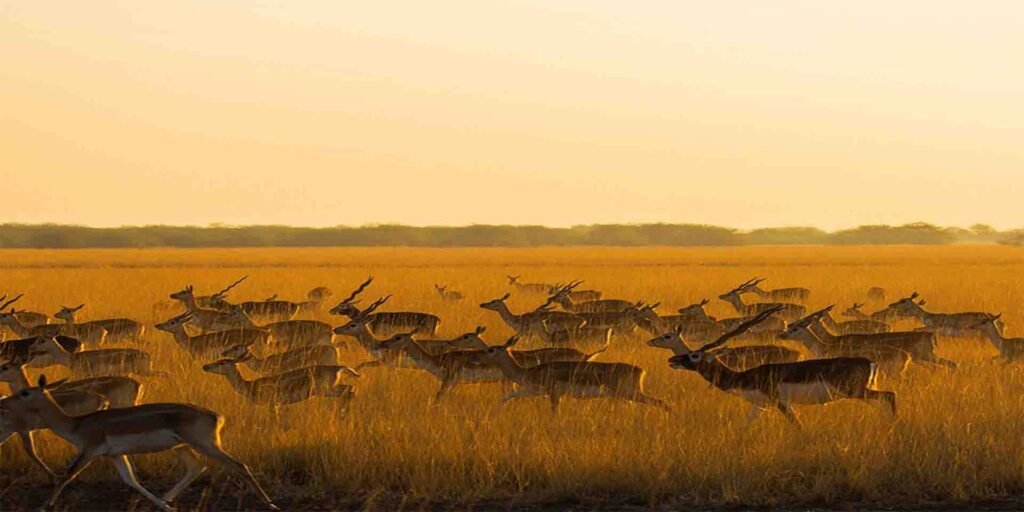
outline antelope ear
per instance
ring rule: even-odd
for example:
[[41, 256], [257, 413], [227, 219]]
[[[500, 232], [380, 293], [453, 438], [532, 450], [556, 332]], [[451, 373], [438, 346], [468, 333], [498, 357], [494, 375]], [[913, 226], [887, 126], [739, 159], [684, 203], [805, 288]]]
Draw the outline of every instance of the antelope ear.
[[475, 330], [475, 334], [479, 335], [486, 331], [486, 327], [484, 326], [477, 326]]
[[38, 387], [43, 388], [45, 388], [47, 384], [47, 380], [45, 374], [41, 374], [38, 379], [37, 382]]
[[519, 340], [519, 336], [517, 335], [512, 335], [506, 342], [503, 346], [503, 347], [507, 348], [515, 345]]

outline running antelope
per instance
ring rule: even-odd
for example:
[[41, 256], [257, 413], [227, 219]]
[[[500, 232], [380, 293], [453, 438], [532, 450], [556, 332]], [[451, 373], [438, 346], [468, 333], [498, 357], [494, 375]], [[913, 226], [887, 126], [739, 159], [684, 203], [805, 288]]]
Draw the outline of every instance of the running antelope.
[[[718, 319], [707, 314], [703, 307], [709, 303], [709, 299], [704, 299], [699, 303], [690, 305], [677, 310], [682, 318], [691, 317], [691, 321], [683, 323], [683, 335], [687, 338], [706, 343], [714, 340], [726, 332], [733, 330], [743, 323], [752, 318], [752, 316]], [[785, 330], [787, 326], [785, 321], [775, 316], [770, 316], [736, 336], [736, 340], [773, 341]], [[714, 328], [710, 328], [706, 322], [713, 322], [718, 325]], [[651, 334], [657, 334], [669, 330], [667, 327]]]
[[[28, 457], [55, 481], [58, 477], [51, 468], [42, 461], [37, 452], [35, 444], [35, 433], [43, 428], [38, 419], [34, 417], [27, 418], [14, 415], [0, 408], [0, 445], [6, 442], [12, 435], [17, 434], [22, 443], [22, 447]], [[53, 398], [59, 406], [73, 415], [82, 415], [105, 409], [108, 405], [108, 400], [100, 394], [94, 392], [73, 390], [69, 391], [54, 390]], [[12, 386], [12, 393], [16, 393], [23, 388], [14, 391]]]
[[195, 301], [199, 307], [213, 309], [223, 311], [229, 311], [235, 306], [225, 299], [229, 291], [246, 280], [248, 276], [244, 276], [212, 295], [195, 297]]
[[[54, 390], [63, 391], [91, 392], [101, 395], [108, 401], [110, 407], [129, 407], [137, 405], [142, 395], [143, 385], [134, 379], [122, 376], [105, 376], [60, 383]], [[5, 363], [0, 366], [0, 381], [8, 385], [12, 393], [31, 387], [23, 365], [15, 363]], [[74, 412], [74, 410], [68, 409], [73, 414], [84, 414], [84, 412]]]
[[262, 358], [256, 357], [248, 345], [240, 344], [231, 347], [224, 351], [222, 357], [236, 360], [255, 372], [266, 374], [275, 374], [315, 365], [338, 365], [340, 358], [339, 349], [333, 346], [325, 345], [316, 345], [308, 347], [303, 347], [269, 355]]
[[592, 313], [615, 312], [623, 312], [636, 305], [637, 303], [619, 299], [610, 299], [588, 300], [580, 302], [573, 298], [571, 292], [584, 281], [574, 281], [564, 286], [557, 286], [552, 289], [548, 302], [556, 302], [560, 305], [567, 311], [574, 313]]
[[236, 329], [212, 332], [191, 337], [186, 331], [185, 325], [191, 321], [193, 313], [186, 312], [153, 326], [157, 329], [170, 333], [177, 344], [194, 358], [199, 359], [216, 359], [224, 350], [237, 345], [242, 345], [247, 347], [251, 345], [268, 346], [271, 334], [266, 330], [258, 329]]
[[828, 331], [818, 320], [808, 323], [809, 328], [826, 344], [859, 347], [869, 347], [886, 346], [902, 350], [911, 356], [911, 361], [920, 364], [928, 363], [928, 364], [945, 366], [949, 368], [956, 368], [956, 363], [936, 355], [937, 340], [935, 334], [927, 331], [894, 332], [870, 334], [859, 334], [835, 335]]
[[[417, 334], [428, 335], [435, 335], [441, 322], [440, 318], [431, 314], [416, 312], [381, 312], [366, 316], [364, 320], [376, 334], [383, 336], [404, 332], [414, 329]], [[347, 316], [351, 319], [362, 314], [356, 305], [355, 298], [372, 283], [373, 277], [371, 276], [347, 297], [330, 310], [330, 314]]]
[[819, 318], [823, 325], [832, 332], [839, 335], [850, 334], [866, 334], [887, 333], [892, 331], [891, 326], [884, 322], [867, 319], [863, 319], [838, 322], [832, 315], [830, 306]]
[[[589, 362], [607, 349], [606, 345], [597, 350], [587, 353], [571, 348], [552, 347], [528, 350], [511, 350], [510, 353], [515, 362], [521, 366], [527, 368], [549, 363], [566, 361], [571, 362]], [[486, 329], [482, 326], [478, 326], [474, 332], [465, 334], [451, 341], [452, 345], [460, 349], [466, 349], [479, 351], [486, 350], [489, 346], [480, 336]]]
[[442, 299], [446, 301], [458, 301], [463, 299], [464, 295], [460, 292], [452, 290], [448, 290], [448, 285], [443, 285], [435, 284], [434, 286], [436, 290]]
[[97, 375], [114, 375], [131, 373], [150, 376], [166, 376], [166, 373], [154, 371], [152, 367], [152, 361], [149, 354], [141, 350], [121, 348], [93, 350], [77, 352], [68, 352], [52, 337], [39, 337], [31, 344], [31, 353], [52, 357], [55, 364], [66, 366], [76, 376]]
[[541, 329], [537, 334], [543, 342], [549, 345], [593, 345], [606, 346], [610, 343], [613, 332], [612, 327], [585, 325], [577, 329], [568, 329], [559, 324], [551, 325], [545, 320], [541, 320]]
[[784, 288], [769, 290], [765, 290], [760, 287], [760, 283], [765, 279], [758, 279], [749, 289], [749, 291], [755, 293], [759, 298], [777, 302], [798, 303], [804, 303], [809, 299], [811, 291], [809, 289], [800, 287]]
[[[81, 327], [77, 325], [65, 323], [53, 324], [45, 324], [29, 327], [19, 321], [20, 312], [12, 308], [4, 314], [0, 308], [0, 325], [5, 325], [17, 335], [23, 338], [42, 336], [67, 336], [81, 339], [83, 334], [87, 338], [80, 340], [89, 343], [100, 343], [107, 333], [104, 329], [92, 327]], [[2, 307], [7, 307], [21, 299], [22, 295], [19, 295], [13, 299], [6, 302]]]
[[876, 365], [867, 359], [855, 358], [818, 359], [787, 363], [761, 365], [744, 371], [736, 371], [723, 364], [713, 353], [732, 338], [782, 308], [763, 311], [713, 342], [696, 351], [671, 357], [668, 364], [671, 368], [696, 372], [714, 386], [725, 392], [741, 396], [751, 404], [749, 420], [756, 419], [762, 412], [771, 408], [778, 409], [790, 421], [799, 427], [799, 421], [791, 407], [798, 404], [821, 405], [846, 398], [883, 402], [896, 414], [896, 393], [876, 390], [877, 373]]
[[237, 309], [231, 313], [235, 322], [243, 328], [250, 329], [263, 330], [269, 334], [273, 345], [282, 350], [318, 345], [330, 345], [333, 341], [333, 330], [331, 325], [324, 322], [313, 320], [290, 320], [259, 325], [254, 322], [244, 311]]
[[[333, 333], [355, 338], [361, 347], [375, 359], [358, 364], [356, 369], [360, 370], [366, 367], [392, 366], [403, 368], [420, 368], [413, 362], [402, 356], [400, 351], [388, 350], [381, 343], [387, 340], [378, 339], [370, 329], [364, 318], [360, 316], [353, 319], [348, 323], [334, 329]], [[420, 345], [432, 353], [438, 354], [455, 350], [450, 340], [420, 340]], [[380, 299], [368, 307], [366, 311], [371, 311], [384, 301]]]
[[283, 300], [277, 300], [276, 294], [262, 301], [246, 301], [238, 304], [237, 307], [250, 317], [257, 317], [277, 322], [290, 320], [296, 316], [300, 309], [300, 304]]
[[194, 295], [194, 289], [192, 285], [188, 285], [183, 289], [170, 295], [170, 298], [182, 302], [192, 315], [190, 324], [197, 328], [203, 333], [225, 330], [236, 329], [242, 327], [235, 313], [236, 309], [232, 308], [226, 311], [211, 309], [199, 306]]
[[[786, 347], [771, 345], [756, 345], [730, 348], [721, 348], [711, 351], [706, 355], [717, 358], [724, 365], [737, 370], [743, 370], [765, 364], [796, 362], [802, 359], [802, 353]], [[684, 355], [694, 352], [685, 344], [681, 326], [649, 340], [647, 344], [652, 347], [671, 350], [674, 355]]]
[[758, 315], [762, 312], [767, 310], [774, 309], [779, 312], [779, 318], [786, 321], [791, 321], [801, 318], [806, 315], [806, 308], [801, 305], [786, 303], [764, 303], [746, 304], [742, 298], [742, 294], [748, 292], [762, 280], [754, 278], [727, 292], [719, 296], [720, 299], [729, 303], [741, 315], [745, 317], [752, 317]]
[[990, 315], [987, 319], [980, 322], [973, 327], [991, 341], [1000, 354], [993, 359], [1002, 359], [1006, 363], [1024, 361], [1024, 338], [1005, 338], [998, 323], [1002, 315], [1001, 313], [997, 315]]
[[851, 307], [845, 310], [842, 314], [843, 317], [852, 318], [859, 320], [867, 320], [885, 323], [892, 322], [898, 318], [896, 314], [892, 309], [888, 307], [870, 314], [864, 313], [861, 309], [865, 304], [855, 302]]
[[545, 304], [532, 311], [522, 314], [513, 314], [508, 307], [506, 301], [510, 296], [509, 292], [501, 297], [481, 304], [480, 308], [497, 312], [505, 322], [519, 335], [525, 337], [538, 335], [545, 330], [545, 322], [550, 329], [563, 329], [575, 332], [585, 325], [585, 320], [571, 313], [551, 311], [547, 309], [549, 305]]
[[877, 364], [883, 374], [895, 378], [901, 378], [911, 362], [911, 355], [899, 348], [890, 345], [864, 344], [849, 342], [844, 342], [843, 337], [829, 336], [826, 329], [816, 329], [811, 325], [818, 323], [827, 316], [833, 306], [831, 306], [790, 324], [788, 329], [779, 338], [802, 343], [816, 358], [859, 357], [865, 358]]
[[[19, 322], [24, 326], [28, 328], [33, 328], [40, 325], [45, 325], [50, 323], [50, 317], [42, 313], [21, 310], [23, 311], [17, 311], [16, 316]], [[18, 300], [21, 296], [20, 294], [19, 296], [0, 306], [0, 311], [4, 310], [9, 305]], [[5, 301], [8, 295], [4, 294], [0, 299], [0, 301]]]
[[[204, 472], [205, 466], [196, 452], [215, 461], [243, 479], [269, 508], [278, 509], [255, 480], [249, 468], [224, 452], [220, 445], [220, 432], [224, 423], [223, 417], [212, 411], [192, 405], [171, 403], [141, 405], [127, 408], [103, 410], [80, 416], [71, 416], [56, 403], [44, 376], [40, 376], [37, 387], [22, 390], [0, 402], [0, 415], [25, 421], [50, 430], [76, 447], [77, 454], [46, 504], [51, 509], [62, 492], [89, 464], [99, 457], [110, 457], [123, 481], [164, 511], [172, 512], [170, 504], [184, 489]], [[138, 482], [128, 455], [159, 452], [172, 449], [187, 468], [186, 475], [162, 497], [155, 496]]]
[[233, 359], [222, 359], [202, 366], [204, 371], [225, 376], [231, 386], [240, 394], [255, 403], [274, 406], [298, 403], [314, 397], [336, 397], [348, 402], [355, 394], [353, 387], [342, 382], [344, 374], [359, 378], [359, 373], [346, 366], [336, 365], [310, 366], [270, 376], [261, 377], [251, 381], [245, 380], [237, 366], [239, 362]]
[[418, 366], [435, 376], [441, 383], [433, 399], [438, 402], [446, 393], [459, 384], [474, 383], [493, 383], [506, 381], [504, 374], [485, 359], [481, 350], [460, 350], [437, 354], [431, 353], [416, 340], [409, 333], [396, 335], [390, 339], [381, 343], [383, 350], [402, 352]]
[[519, 280], [522, 275], [510, 276], [512, 275], [507, 275], [510, 285], [517, 291], [527, 293], [545, 294], [550, 293], [553, 288], [552, 285], [541, 283], [524, 283]]
[[[145, 330], [145, 326], [139, 322], [128, 318], [117, 318], [80, 322], [75, 322], [75, 314], [84, 307], [84, 304], [71, 308], [64, 306], [53, 317], [65, 321], [67, 325], [73, 325], [79, 329], [88, 326], [96, 326], [106, 331], [105, 342], [136, 341], [141, 340]], [[89, 343], [88, 339], [84, 338], [81, 340]]]
[[[711, 317], [707, 316], [702, 308], [706, 301], [699, 304], [695, 304], [681, 309], [678, 315], [661, 316], [657, 314], [656, 309], [660, 303], [627, 309], [638, 326], [652, 335], [656, 336], [666, 332], [678, 330], [679, 334], [684, 337], [704, 341], [714, 340], [724, 332], [723, 327]], [[699, 309], [699, 313], [694, 312]]]
[[501, 403], [518, 398], [537, 396], [548, 396], [552, 409], [556, 413], [562, 396], [568, 396], [583, 399], [606, 397], [650, 405], [669, 411], [669, 406], [663, 401], [644, 394], [643, 383], [647, 373], [641, 368], [630, 364], [616, 363], [565, 361], [553, 362], [533, 367], [524, 367], [512, 356], [511, 347], [515, 345], [519, 338], [513, 335], [504, 345], [492, 346], [483, 351], [484, 358], [501, 369], [506, 377], [519, 385], [518, 389], [504, 396]]
[[919, 295], [915, 292], [910, 296], [902, 299], [888, 306], [899, 316], [917, 318], [924, 326], [924, 330], [933, 332], [937, 335], [956, 338], [970, 338], [979, 337], [980, 333], [975, 326], [991, 317], [988, 313], [978, 312], [967, 312], [946, 314], [940, 313], [931, 313], [924, 310], [923, 303], [915, 302]]
[[[38, 337], [32, 337], [15, 340], [8, 340], [0, 345], [0, 360], [25, 364], [33, 368], [46, 368], [55, 364], [53, 358], [48, 355], [33, 355], [32, 350], [32, 346]], [[81, 342], [76, 339], [64, 336], [57, 336], [53, 338], [68, 352], [79, 352], [82, 348]]]

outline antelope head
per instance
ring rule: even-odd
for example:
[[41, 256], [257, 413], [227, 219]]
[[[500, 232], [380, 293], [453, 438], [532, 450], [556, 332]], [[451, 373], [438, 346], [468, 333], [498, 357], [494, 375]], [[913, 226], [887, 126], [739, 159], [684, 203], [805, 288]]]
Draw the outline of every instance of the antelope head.
[[814, 323], [819, 322], [822, 317], [831, 312], [835, 305], [831, 305], [827, 307], [812, 313], [798, 320], [791, 323], [783, 333], [779, 335], [780, 339], [792, 341], [799, 340], [802, 333], [809, 330]]
[[155, 324], [154, 328], [167, 332], [174, 332], [181, 326], [183, 326], [192, 320], [193, 316], [192, 312], [187, 312], [171, 318], [163, 322]]
[[76, 307], [69, 307], [62, 305], [60, 310], [56, 313], [54, 315], [55, 318], [63, 320], [72, 321], [73, 323], [75, 313], [83, 308], [85, 304], [81, 304]]
[[184, 302], [194, 299], [194, 288], [191, 284], [179, 291], [169, 295], [170, 300], [171, 299]]
[[330, 314], [352, 316], [350, 315], [356, 314], [355, 304], [357, 304], [356, 297], [364, 291], [373, 281], [374, 277], [370, 276], [346, 297], [343, 299], [334, 307], [329, 312]]
[[899, 316], [911, 316], [921, 311], [921, 304], [915, 301], [919, 296], [918, 292], [914, 291], [910, 296], [901, 299], [889, 305], [889, 309], [890, 309]]
[[461, 348], [473, 348], [481, 345], [486, 345], [486, 343], [480, 336], [486, 331], [486, 327], [482, 326], [477, 326], [475, 330], [464, 334], [452, 340], [451, 344], [456, 347]]
[[760, 279], [756, 277], [747, 281], [727, 292], [719, 296], [720, 299], [727, 300], [732, 296], [737, 296], [750, 291], [760, 283], [764, 281], [764, 279]]
[[686, 354], [682, 354], [671, 357], [668, 361], [671, 368], [697, 371], [704, 365], [710, 362], [716, 361], [716, 352], [726, 344], [730, 339], [742, 334], [777, 312], [783, 310], [783, 306], [777, 306], [764, 311], [742, 323], [732, 330], [725, 333], [716, 340], [707, 344], [696, 351], [692, 351]]
[[493, 310], [497, 310], [505, 306], [505, 301], [510, 297], [511, 293], [505, 293], [502, 297], [480, 304], [479, 307], [484, 309]]

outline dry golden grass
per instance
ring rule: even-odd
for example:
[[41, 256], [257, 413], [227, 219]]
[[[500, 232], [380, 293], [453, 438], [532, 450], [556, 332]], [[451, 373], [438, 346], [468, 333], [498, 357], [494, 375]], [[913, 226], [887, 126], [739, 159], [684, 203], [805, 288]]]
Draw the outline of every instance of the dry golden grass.
[[[606, 400], [566, 401], [555, 417], [544, 399], [522, 400], [500, 409], [498, 385], [460, 386], [439, 407], [429, 404], [438, 383], [430, 375], [412, 370], [367, 369], [348, 417], [339, 415], [329, 400], [289, 407], [293, 430], [283, 432], [269, 412], [242, 401], [220, 376], [206, 374], [175, 345], [167, 333], [149, 331], [144, 345], [175, 380], [147, 380], [146, 401], [185, 401], [209, 407], [226, 415], [225, 448], [252, 466], [272, 495], [297, 504], [373, 503], [377, 498], [453, 504], [557, 502], [568, 499], [623, 499], [647, 504], [762, 505], [836, 504], [852, 501], [899, 504], [985, 500], [1024, 492], [1024, 438], [1019, 423], [1024, 416], [1024, 371], [988, 362], [995, 350], [982, 341], [942, 341], [940, 353], [962, 364], [956, 372], [912, 368], [907, 381], [882, 383], [899, 394], [900, 418], [894, 422], [879, 408], [853, 401], [797, 410], [806, 429], [798, 431], [772, 412], [748, 424], [746, 403], [711, 388], [695, 374], [668, 369], [666, 353], [645, 346], [646, 336], [618, 340], [600, 360], [632, 362], [648, 369], [647, 392], [672, 404], [672, 413]], [[0, 292], [25, 293], [21, 306], [53, 314], [60, 304], [86, 303], [82, 319], [127, 315], [150, 324], [175, 312], [153, 307], [190, 282], [201, 292], [210, 292], [246, 273], [251, 278], [230, 297], [235, 300], [260, 299], [275, 293], [297, 301], [313, 286], [326, 285], [342, 295], [371, 273], [377, 278], [365, 297], [395, 294], [387, 308], [425, 310], [443, 317], [442, 334], [456, 335], [482, 323], [493, 343], [510, 334], [497, 315], [476, 306], [507, 291], [506, 273], [522, 273], [526, 281], [565, 281], [576, 277], [614, 297], [663, 301], [662, 313], [717, 294], [755, 275], [770, 277], [769, 286], [807, 286], [813, 290], [811, 306], [862, 301], [869, 286], [885, 286], [893, 296], [918, 290], [934, 311], [1003, 311], [1010, 335], [1024, 335], [1024, 252], [1002, 247], [885, 248], [788, 247], [712, 249], [639, 248], [503, 249], [306, 249], [11, 251], [0, 252]], [[20, 485], [8, 488], [1, 499], [12, 501], [24, 484], [46, 484], [13, 441], [4, 446], [2, 475]], [[143, 481], [158, 491], [180, 474], [170, 455], [138, 457]], [[68, 446], [46, 433], [41, 444], [44, 459], [57, 466], [72, 454]], [[467, 295], [465, 302], [442, 303], [431, 285], [443, 282]], [[88, 470], [83, 480], [116, 483], [109, 465]], [[536, 306], [537, 298], [515, 295], [509, 303], [514, 311]], [[728, 305], [716, 299], [708, 312], [728, 316]], [[345, 357], [353, 365], [368, 357], [354, 348]], [[324, 315], [323, 319], [337, 326], [341, 319]]]

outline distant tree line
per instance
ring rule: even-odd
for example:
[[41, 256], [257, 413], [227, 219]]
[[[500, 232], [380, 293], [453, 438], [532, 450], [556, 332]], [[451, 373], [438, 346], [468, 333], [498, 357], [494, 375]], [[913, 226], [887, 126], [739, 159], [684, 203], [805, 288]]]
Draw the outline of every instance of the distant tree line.
[[900, 226], [870, 225], [831, 232], [809, 227], [766, 228], [747, 231], [708, 225], [682, 224], [606, 224], [555, 228], [540, 226], [476, 225], [460, 227], [418, 227], [399, 225], [376, 225], [357, 227], [310, 228], [283, 226], [149, 226], [105, 228], [49, 224], [36, 225], [0, 224], [0, 248], [79, 248], [210, 247], [399, 246], [438, 247], [474, 246], [492, 246], [515, 247], [601, 245], [622, 246], [721, 246], [801, 244], [845, 245], [868, 244], [896, 244], [935, 245], [961, 243], [1000, 243], [1024, 246], [1024, 230], [1001, 232], [985, 225], [962, 228], [940, 227], [925, 223], [914, 223]]

